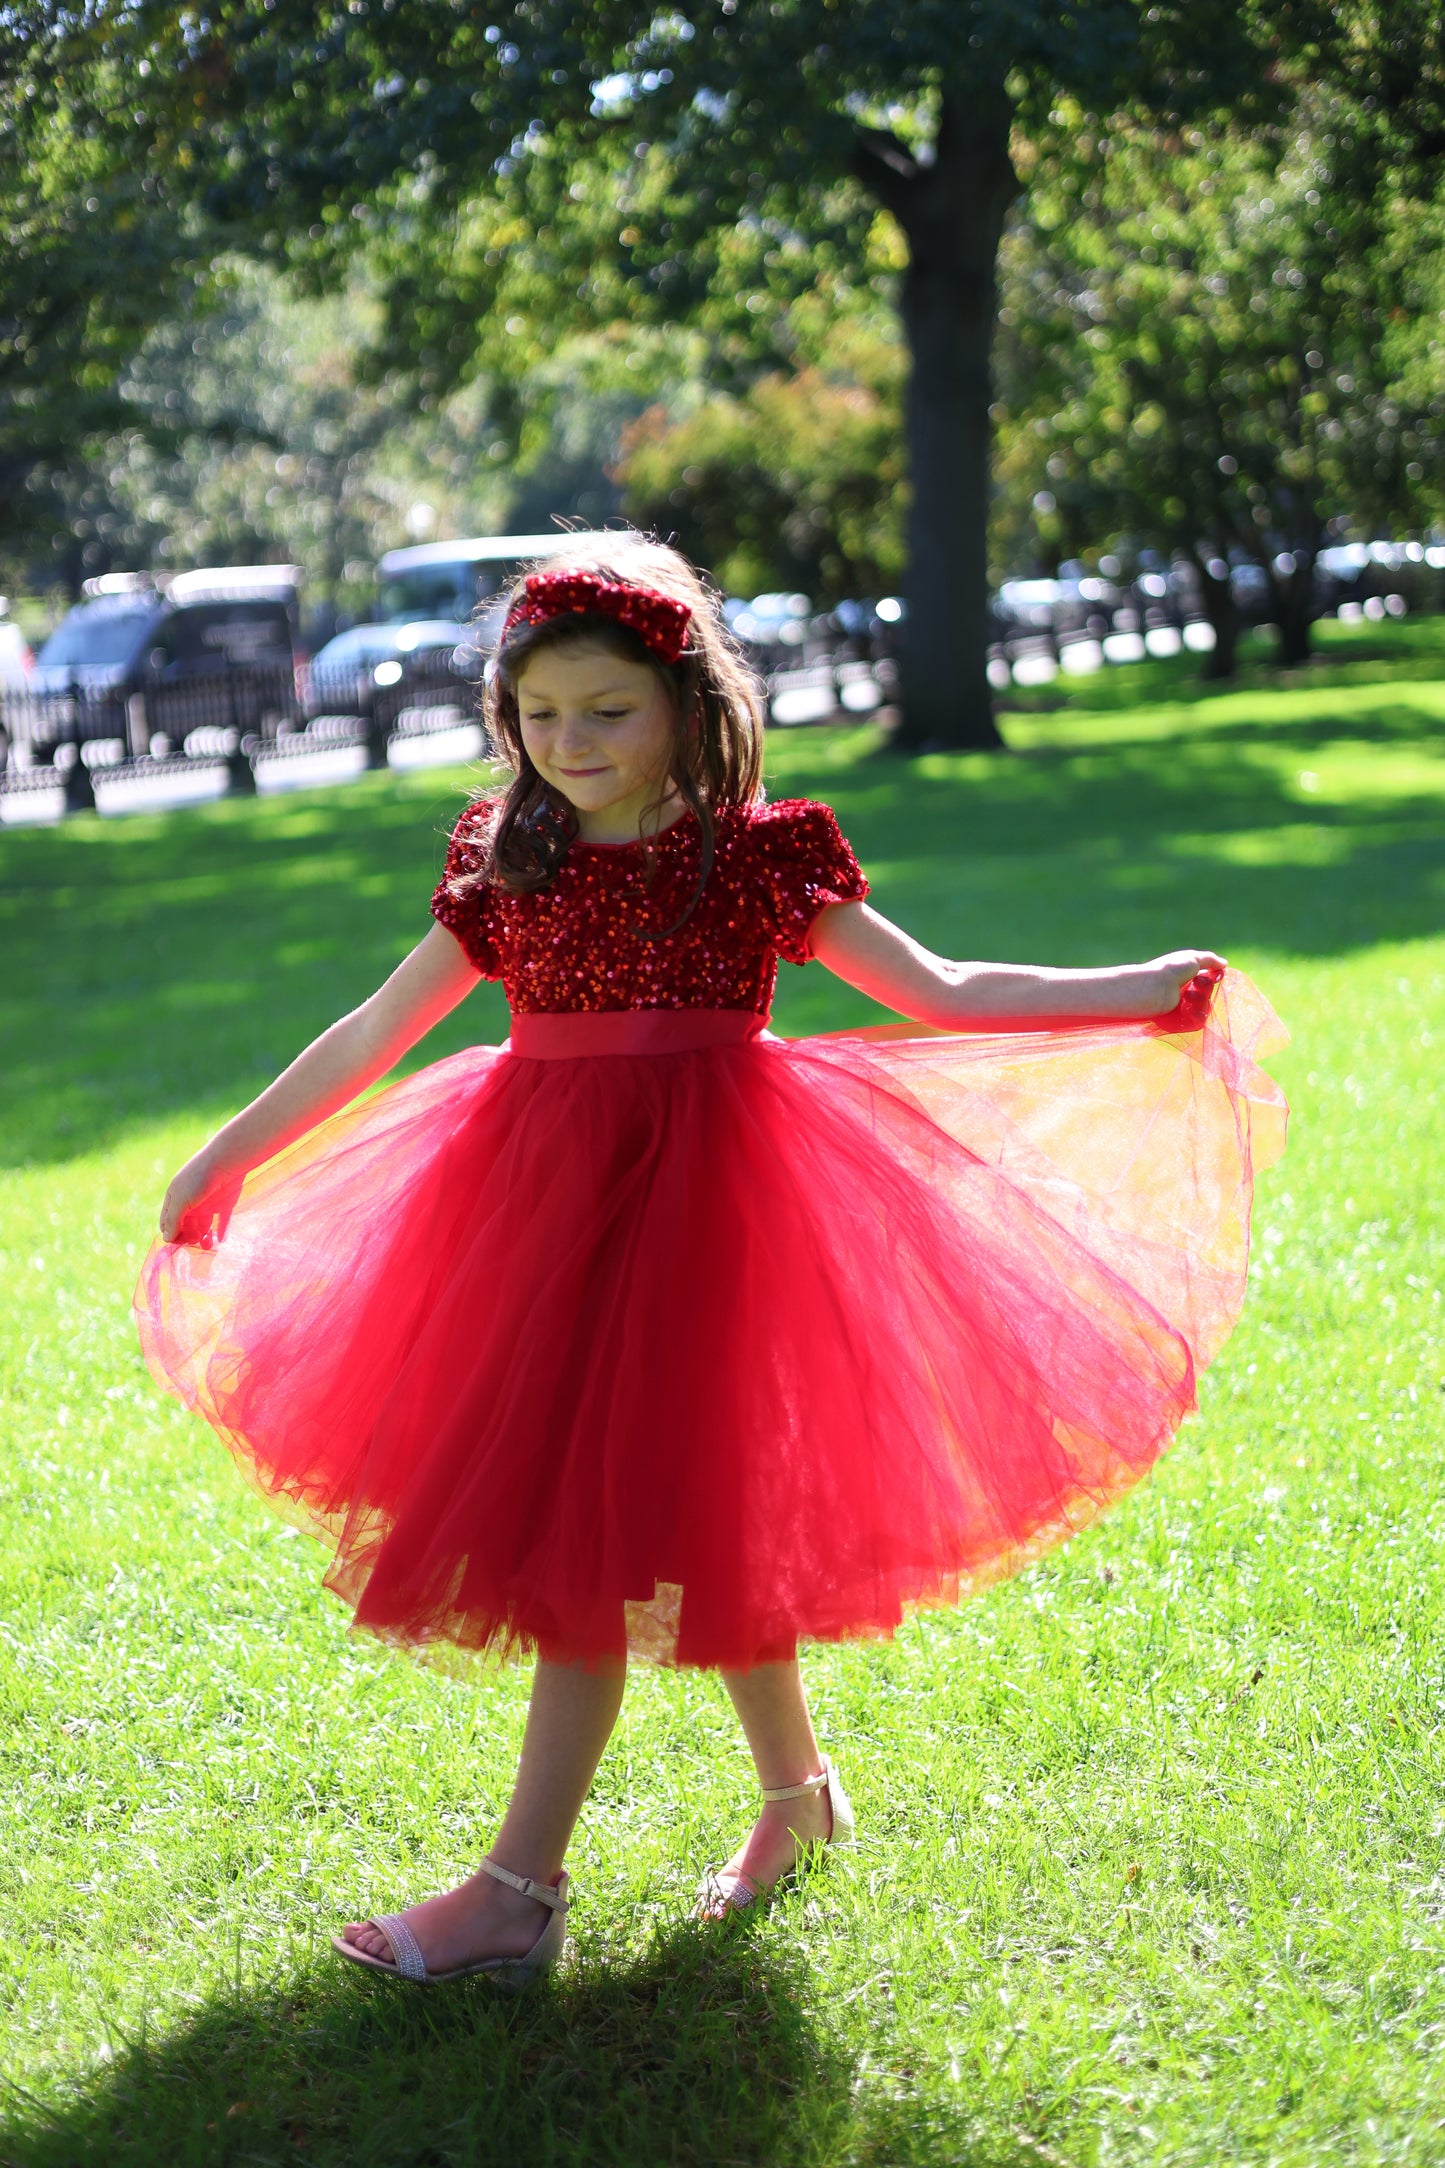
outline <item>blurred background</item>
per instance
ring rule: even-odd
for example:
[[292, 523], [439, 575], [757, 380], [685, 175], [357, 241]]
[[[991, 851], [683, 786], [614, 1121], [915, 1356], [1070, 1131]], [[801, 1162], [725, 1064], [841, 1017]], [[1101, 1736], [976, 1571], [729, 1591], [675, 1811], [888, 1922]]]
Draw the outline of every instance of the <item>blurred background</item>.
[[666, 14], [534, 5], [481, 25], [426, 0], [325, 11], [241, 0], [202, 22], [183, 9], [8, 12], [0, 47], [11, 122], [0, 141], [4, 358], [0, 363], [0, 816], [21, 820], [120, 797], [249, 787], [281, 753], [384, 760], [403, 739], [455, 754], [495, 626], [486, 601], [550, 535], [630, 520], [673, 539], [715, 574], [781, 727], [874, 714], [908, 747], [999, 743], [996, 713], [1021, 689], [1179, 653], [1228, 680], [1242, 634], [1269, 625], [1281, 667], [1305, 661], [1319, 617], [1393, 618], [1445, 605], [1445, 517], [1439, 437], [1445, 385], [1441, 29], [1430, 6], [1212, 10], [1209, 23], [1115, 0], [1036, 20], [976, 0], [938, 21], [854, 8], [844, 36], [829, 0]]

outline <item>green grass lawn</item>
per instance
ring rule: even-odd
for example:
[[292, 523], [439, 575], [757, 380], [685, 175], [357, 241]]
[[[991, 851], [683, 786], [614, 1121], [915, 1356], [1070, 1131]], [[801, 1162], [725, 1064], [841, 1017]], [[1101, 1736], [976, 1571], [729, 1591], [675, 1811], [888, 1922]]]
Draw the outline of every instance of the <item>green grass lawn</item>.
[[[776, 738], [772, 787], [831, 799], [890, 912], [946, 952], [1095, 963], [1191, 942], [1219, 946], [1261, 979], [1295, 1034], [1276, 1067], [1295, 1107], [1292, 1147], [1261, 1195], [1252, 1299], [1173, 1457], [1104, 1524], [1018, 1581], [877, 1646], [810, 1656], [820, 1727], [856, 1799], [863, 1841], [767, 1914], [715, 1933], [684, 1918], [699, 1869], [725, 1855], [751, 1812], [750, 1769], [714, 1682], [639, 1672], [578, 1837], [574, 1964], [521, 2004], [475, 1987], [422, 1998], [341, 1970], [323, 1946], [336, 1921], [418, 1898], [469, 1869], [499, 1813], [519, 1738], [528, 1675], [451, 1675], [354, 1640], [319, 1585], [321, 1554], [256, 1503], [212, 1439], [152, 1391], [131, 1338], [128, 1295], [166, 1175], [215, 1120], [383, 974], [417, 935], [464, 776], [381, 777], [307, 797], [0, 835], [1, 1156], [0, 1959], [4, 2168], [224, 2162], [427, 2168], [476, 2163], [898, 2164], [898, 2168], [1439, 2162], [1445, 2155], [1445, 1343], [1440, 1306], [1445, 1142], [1445, 625], [1418, 623], [1336, 635], [1324, 661], [1283, 683], [1256, 664], [1224, 695], [1163, 664], [1116, 673], [1009, 717], [1010, 755], [879, 757], [868, 730]], [[870, 1006], [813, 968], [783, 972], [782, 1030], [862, 1021]], [[503, 1028], [500, 995], [486, 988], [434, 1037], [427, 1058]]]

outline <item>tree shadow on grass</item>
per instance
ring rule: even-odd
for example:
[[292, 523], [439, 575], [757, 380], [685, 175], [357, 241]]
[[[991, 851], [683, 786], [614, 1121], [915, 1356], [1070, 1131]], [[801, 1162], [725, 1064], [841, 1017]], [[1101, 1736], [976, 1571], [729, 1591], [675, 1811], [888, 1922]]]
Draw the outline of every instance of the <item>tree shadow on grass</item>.
[[[1171, 758], [1178, 752], [1212, 764], [1233, 749], [1246, 757], [1250, 749], [1271, 747], [1288, 752], [1340, 743], [1388, 746], [1438, 745], [1445, 740], [1445, 722], [1407, 700], [1389, 700], [1381, 695], [1367, 707], [1331, 709], [1323, 703], [1303, 712], [1243, 721], [1231, 717], [1190, 720], [1187, 727], [1127, 738], [1109, 734], [1106, 727], [1086, 737], [1082, 728], [1097, 724], [1102, 711], [1091, 711], [1079, 720], [1081, 731], [1036, 744], [1020, 743], [1009, 746], [1010, 757], [1024, 766], [1059, 766], [1085, 758], [1123, 760]], [[887, 748], [879, 748], [882, 759], [894, 759]]]
[[876, 869], [879, 906], [943, 953], [1098, 965], [1189, 943], [1313, 958], [1338, 957], [1381, 942], [1435, 936], [1445, 922], [1445, 794], [1423, 781], [1335, 799], [1291, 773], [1291, 753], [1306, 763], [1334, 742], [1422, 740], [1418, 715], [1409, 730], [1386, 706], [1373, 718], [1316, 718], [1300, 729], [1211, 731], [1151, 742], [1046, 748], [962, 775], [862, 764], [838, 778], [829, 792], [866, 865]]
[[682, 1926], [660, 1932], [641, 1959], [579, 1966], [517, 2000], [479, 1983], [428, 1994], [326, 1968], [284, 1989], [224, 1992], [163, 2038], [117, 2042], [112, 2060], [59, 2105], [20, 2101], [0, 2134], [3, 2168], [179, 2168], [261, 2164], [268, 2168], [542, 2168], [651, 2168], [665, 2162], [800, 2168], [809, 2163], [889, 2163], [891, 2168], [1032, 2168], [1039, 2155], [1028, 2143], [978, 2150], [921, 2104], [859, 2100], [852, 2060], [821, 2017], [805, 1953], [741, 1922], [721, 1933]]
[[[447, 832], [466, 796], [465, 777], [447, 773], [419, 782], [386, 778], [280, 800], [229, 800], [169, 815], [104, 822], [90, 815], [57, 828], [0, 833], [0, 949], [7, 961], [0, 987], [0, 1167], [60, 1162], [106, 1147], [137, 1127], [185, 1108], [213, 1118], [251, 1096], [325, 1026], [367, 997], [429, 928], [428, 898], [441, 869]], [[507, 1032], [500, 990], [486, 987], [428, 1039], [425, 1060]]]

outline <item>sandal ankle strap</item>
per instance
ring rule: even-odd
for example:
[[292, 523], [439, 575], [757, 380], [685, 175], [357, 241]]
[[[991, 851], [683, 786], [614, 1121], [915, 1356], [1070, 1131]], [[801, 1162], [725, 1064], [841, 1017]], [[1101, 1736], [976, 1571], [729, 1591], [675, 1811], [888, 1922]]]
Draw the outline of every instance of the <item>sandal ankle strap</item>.
[[830, 1780], [830, 1771], [826, 1766], [821, 1773], [793, 1786], [763, 1789], [761, 1795], [765, 1802], [782, 1802], [814, 1794], [826, 1788]]
[[568, 1907], [568, 1899], [565, 1893], [565, 1876], [563, 1889], [556, 1888], [529, 1877], [519, 1876], [499, 1865], [486, 1856], [480, 1861], [480, 1870], [523, 1895], [541, 1902], [552, 1910], [565, 1913]]

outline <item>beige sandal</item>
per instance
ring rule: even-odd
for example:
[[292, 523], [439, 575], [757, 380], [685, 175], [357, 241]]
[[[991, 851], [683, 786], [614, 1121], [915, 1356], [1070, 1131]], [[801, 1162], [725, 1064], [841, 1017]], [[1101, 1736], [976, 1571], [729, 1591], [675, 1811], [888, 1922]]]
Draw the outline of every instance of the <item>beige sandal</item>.
[[421, 1985], [434, 1986], [485, 1975], [501, 1988], [520, 1992], [556, 1964], [564, 1946], [569, 1895], [569, 1877], [562, 1873], [555, 1888], [518, 1875], [483, 1857], [480, 1871], [548, 1907], [552, 1913], [531, 1950], [519, 1958], [499, 1957], [484, 1959], [440, 1973], [429, 1972], [421, 1951], [403, 1915], [379, 1915], [363, 1923], [381, 1930], [392, 1948], [394, 1961], [377, 1957], [333, 1935], [332, 1946], [343, 1958], [388, 1976]]
[[[829, 1848], [852, 1843], [856, 1836], [856, 1818], [832, 1761], [825, 1756], [821, 1773], [794, 1786], [762, 1790], [764, 1802], [779, 1802], [811, 1795], [826, 1788], [832, 1815], [830, 1834], [821, 1842]], [[740, 1870], [710, 1869], [697, 1891], [694, 1918], [711, 1919], [747, 1909], [765, 1893], [752, 1877]], [[772, 1888], [789, 1879], [786, 1872]]]

